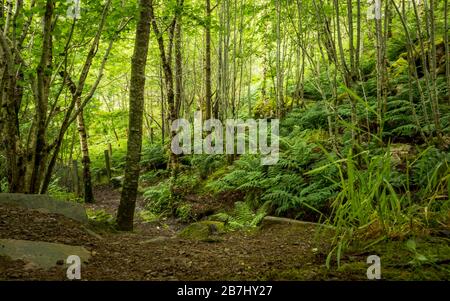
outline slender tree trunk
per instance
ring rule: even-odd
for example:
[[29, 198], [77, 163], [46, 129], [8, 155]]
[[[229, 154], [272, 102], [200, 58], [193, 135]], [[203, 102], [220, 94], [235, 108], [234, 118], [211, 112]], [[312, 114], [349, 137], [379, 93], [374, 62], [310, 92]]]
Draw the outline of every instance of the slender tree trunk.
[[230, 10], [229, 6], [231, 1], [223, 1], [223, 17], [224, 37], [223, 60], [223, 88], [222, 103], [223, 107], [222, 118], [224, 121], [228, 116], [229, 107], [230, 87], [230, 65], [229, 61], [230, 41]]
[[268, 61], [267, 54], [264, 55], [263, 68], [262, 82], [261, 89], [261, 99], [265, 106], [267, 103], [267, 86], [268, 68]]
[[232, 72], [231, 94], [232, 118], [236, 118], [237, 114], [236, 107], [236, 95], [237, 87], [236, 89], [237, 73], [237, 12], [237, 0], [234, 0], [233, 19], [233, 51]]
[[[150, 1], [150, 15], [151, 23], [159, 48], [161, 62], [164, 75], [168, 109], [169, 125], [178, 118], [175, 101], [174, 84], [174, 78], [172, 68], [172, 49], [175, 27], [180, 18], [184, 1], [180, 0], [177, 3], [177, 8], [172, 22], [169, 28], [169, 35], [168, 48], [166, 52], [163, 36], [157, 24], [152, 1]], [[170, 159], [169, 164], [174, 172], [177, 166], [177, 156], [172, 152], [170, 152]], [[171, 131], [171, 138], [173, 138], [176, 133]]]
[[[360, 62], [361, 46], [361, 0], [357, 0], [357, 33], [356, 42], [355, 65], [356, 71], [359, 75]], [[361, 81], [363, 79], [359, 78], [360, 82]]]
[[351, 75], [352, 79], [355, 76], [356, 72], [355, 56], [354, 39], [353, 17], [353, 5], [351, 0], [347, 0], [347, 12], [348, 24], [349, 44], [349, 51], [350, 63]]
[[[84, 195], [84, 199], [86, 203], [93, 203], [94, 201], [91, 172], [90, 167], [91, 159], [90, 161], [89, 151], [87, 130], [85, 124], [84, 116], [84, 112], [82, 110], [77, 118], [78, 130], [81, 148], [82, 157], [83, 173]], [[81, 100], [79, 97], [76, 101], [76, 105], [77, 111], [81, 104]]]
[[[351, 64], [350, 68], [349, 68], [345, 59], [345, 55], [343, 47], [340, 18], [339, 4], [339, 0], [334, 0], [335, 11], [336, 19], [336, 25], [338, 45], [340, 57], [340, 64], [336, 67], [340, 67], [341, 73], [344, 79], [344, 83], [347, 88], [351, 89], [353, 82], [353, 74], [355, 66], [354, 52], [353, 45], [353, 14], [351, 1], [347, 1], [348, 11], [347, 15], [349, 24], [349, 38], [350, 58]], [[355, 143], [357, 139], [357, 132], [354, 130], [357, 126], [358, 120], [356, 110], [356, 104], [354, 99], [347, 93], [351, 108], [351, 116], [352, 124], [356, 126], [351, 129], [352, 137], [352, 142]]]
[[[218, 59], [217, 82], [217, 90], [216, 99], [214, 107], [214, 116], [216, 119], [220, 119], [220, 111], [223, 106], [222, 102], [224, 98], [224, 89], [223, 85], [224, 77], [224, 59], [223, 50], [224, 44], [223, 23], [224, 25], [223, 15], [224, 13], [223, 4], [222, 4], [218, 13], [219, 15], [219, 21], [221, 28], [218, 33], [219, 37], [217, 55]], [[217, 5], [220, 5], [219, 0], [217, 0]]]
[[239, 83], [237, 97], [237, 106], [236, 110], [239, 112], [240, 108], [241, 108], [242, 90], [243, 83], [244, 69], [243, 48], [244, 44], [243, 38], [244, 22], [244, 17], [243, 8], [244, 10], [243, 0], [240, 1], [240, 5], [239, 12], [240, 10], [239, 27], [239, 41], [238, 45], [239, 67]]
[[26, 189], [24, 185], [25, 163], [22, 152], [20, 140], [20, 133], [17, 107], [15, 102], [16, 98], [15, 94], [17, 85], [16, 76], [17, 73], [12, 50], [10, 48], [6, 38], [1, 32], [0, 34], [0, 47], [2, 50], [2, 57], [3, 71], [1, 75], [0, 96], [0, 120], [0, 141], [6, 157], [6, 164], [9, 192], [25, 192]]
[[299, 70], [297, 92], [298, 93], [297, 98], [297, 104], [296, 102], [297, 107], [302, 106], [300, 107], [305, 107], [304, 92], [304, 86], [305, 64], [305, 57], [307, 54], [305, 50], [304, 40], [303, 21], [303, 4], [301, 0], [297, 0], [298, 28], [297, 36], [298, 46], [298, 63], [301, 67], [299, 65]]
[[[0, 5], [0, 30], [4, 29], [3, 28], [4, 22], [4, 0], [1, 0]], [[0, 54], [2, 54], [1, 51]]]
[[162, 62], [159, 67], [159, 73], [160, 81], [159, 79], [160, 89], [161, 109], [161, 133], [162, 143], [163, 147], [165, 145], [166, 135], [166, 111], [165, 100], [164, 85], [164, 81], [162, 67]]
[[253, 76], [252, 71], [252, 54], [250, 54], [249, 63], [249, 74], [247, 96], [248, 114], [248, 118], [251, 118], [252, 116], [252, 101], [251, 96], [252, 76]]
[[[442, 141], [442, 132], [440, 120], [440, 113], [438, 97], [438, 90], [436, 80], [437, 82], [437, 67], [436, 46], [435, 29], [436, 25], [435, 18], [435, 0], [429, 0], [430, 4], [429, 12], [430, 18], [430, 37], [431, 43], [430, 48], [430, 52], [431, 78], [433, 91], [432, 92], [434, 96], [432, 100], [433, 112], [434, 120], [436, 131], [437, 136], [440, 144]], [[445, 28], [445, 31], [448, 32], [448, 28]]]
[[444, 32], [445, 52], [446, 75], [447, 81], [447, 85], [448, 103], [450, 106], [450, 51], [448, 31], [449, 26], [448, 19], [449, 18], [448, 13], [448, 0], [444, 0], [444, 28], [445, 28]]
[[212, 90], [211, 67], [211, 7], [210, 0], [206, 0], [206, 13], [205, 36], [205, 96], [206, 106], [205, 119], [207, 120], [211, 119], [211, 115], [212, 109], [211, 105], [212, 99]]
[[179, 116], [182, 102], [183, 102], [183, 69], [182, 46], [182, 21], [181, 14], [176, 23], [175, 28], [175, 81], [176, 85], [175, 98], [175, 108], [177, 116]]
[[[426, 124], [430, 123], [430, 119], [429, 119], [427, 111], [428, 111], [425, 97], [421, 82], [420, 82], [418, 73], [417, 68], [418, 67], [415, 62], [415, 53], [413, 50], [415, 46], [412, 40], [411, 35], [407, 26], [407, 17], [404, 0], [403, 1], [403, 14], [399, 9], [396, 3], [392, 0], [393, 5], [398, 14], [407, 38], [408, 43], [407, 47], [408, 53], [408, 60], [410, 67], [410, 72], [414, 80], [419, 92], [422, 109], [424, 116], [424, 120]], [[421, 134], [423, 131], [421, 128]], [[424, 139], [425, 141], [428, 139]]]
[[5, 13], [6, 19], [4, 23], [4, 33], [6, 36], [9, 31], [10, 23], [10, 22], [12, 15], [13, 0], [7, 0], [6, 3], [6, 9]]
[[[98, 75], [88, 94], [83, 99], [79, 108], [75, 110], [77, 98], [81, 98], [85, 86], [86, 80], [88, 76], [94, 59], [97, 53], [103, 28], [105, 24], [108, 13], [112, 0], [107, 0], [107, 1], [103, 8], [102, 17], [95, 37], [92, 43], [81, 72], [79, 78], [77, 85], [74, 84], [70, 76], [65, 70], [60, 73], [69, 86], [72, 96], [72, 100], [67, 109], [61, 125], [61, 128], [55, 140], [47, 150], [49, 154], [53, 148], [53, 153], [47, 166], [40, 190], [41, 195], [47, 192], [51, 179], [53, 170], [65, 135], [70, 126], [77, 118], [87, 104], [92, 98], [100, 83], [103, 76], [104, 69], [106, 64], [114, 42], [118, 37], [119, 33], [126, 27], [127, 22], [120, 27], [113, 38], [109, 43], [108, 47], [104, 55], [100, 66]], [[46, 124], [48, 125], [48, 120]]]
[[48, 102], [50, 87], [52, 64], [53, 40], [53, 28], [54, 0], [46, 0], [46, 8], [43, 21], [44, 25], [43, 30], [43, 42], [40, 62], [37, 68], [37, 92], [36, 121], [36, 135], [33, 148], [33, 161], [30, 185], [27, 189], [27, 193], [39, 193], [41, 181], [44, 174], [46, 161], [48, 155], [46, 150], [47, 146], [46, 137], [46, 123]]
[[[434, 90], [435, 82], [434, 77], [432, 73], [436, 71], [431, 69], [433, 64], [432, 59], [432, 50], [430, 50], [434, 47], [430, 45], [429, 61], [427, 58], [427, 54], [422, 36], [422, 32], [420, 18], [416, 3], [413, 0], [412, 5], [413, 3], [414, 15], [416, 20], [417, 30], [420, 48], [420, 53], [422, 61], [422, 69], [424, 73], [425, 80], [428, 96], [431, 103], [433, 121], [438, 138], [439, 142], [441, 142], [442, 135], [441, 134], [441, 130], [438, 104], [437, 103], [437, 97], [435, 89]], [[429, 13], [425, 4], [426, 25], [426, 31], [429, 38], [432, 33], [434, 35], [434, 30], [430, 29], [431, 25], [429, 25]], [[433, 46], [436, 41], [432, 40], [434, 41], [430, 41]]]
[[282, 65], [282, 61], [281, 44], [282, 40], [281, 31], [281, 19], [282, 7], [281, 0], [276, 0], [276, 32], [277, 38], [276, 36], [277, 41], [276, 58], [276, 85], [275, 90], [276, 88], [277, 110], [277, 116], [281, 118], [284, 114], [284, 106], [283, 85], [283, 75], [284, 69]]
[[381, 10], [382, 4], [381, 0], [375, 0], [375, 21], [376, 39], [377, 65], [377, 99], [378, 129], [378, 133], [381, 139], [383, 128], [383, 93], [383, 67], [384, 61], [382, 41], [383, 40], [382, 35], [382, 25]]
[[143, 114], [144, 110], [145, 78], [145, 73], [149, 43], [152, 0], [140, 0], [139, 6], [140, 12], [140, 17], [137, 26], [134, 52], [132, 60], [130, 95], [129, 128], [129, 133], [124, 183], [117, 215], [117, 223], [120, 230], [130, 231], [133, 230], [133, 223], [140, 171], [140, 163], [142, 143]]

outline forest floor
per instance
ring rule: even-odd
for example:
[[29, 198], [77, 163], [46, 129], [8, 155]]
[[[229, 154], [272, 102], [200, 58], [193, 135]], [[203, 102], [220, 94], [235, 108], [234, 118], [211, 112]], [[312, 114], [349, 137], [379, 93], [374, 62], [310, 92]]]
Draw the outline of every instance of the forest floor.
[[[117, 232], [112, 229], [92, 223], [86, 227], [63, 216], [9, 207], [0, 207], [0, 239], [13, 239], [51, 242], [82, 246], [91, 251], [92, 257], [82, 268], [82, 280], [367, 280], [366, 271], [369, 265], [365, 262], [371, 251], [349, 254], [344, 257], [342, 268], [329, 270], [325, 269], [325, 259], [330, 246], [330, 235], [317, 236], [319, 230], [313, 225], [272, 225], [259, 230], [229, 232], [222, 235], [219, 240], [212, 242], [186, 240], [176, 237], [177, 232], [185, 226], [175, 220], [169, 219], [151, 223], [146, 223], [137, 218], [135, 229], [132, 233]], [[450, 279], [448, 272], [449, 263], [421, 267], [419, 275], [418, 269], [398, 262], [406, 258], [395, 241], [381, 246], [388, 263], [382, 272], [390, 279]], [[46, 271], [31, 268], [21, 261], [12, 261], [0, 256], [0, 280], [66, 280], [66, 270], [62, 265]], [[101, 209], [112, 214], [117, 210], [120, 194], [116, 191], [104, 187], [96, 191], [96, 204], [86, 206], [95, 210]], [[432, 242], [432, 248], [440, 247], [446, 253], [448, 246], [448, 240]], [[137, 209], [143, 208], [143, 200], [139, 199]], [[92, 234], [93, 230], [100, 235]]]

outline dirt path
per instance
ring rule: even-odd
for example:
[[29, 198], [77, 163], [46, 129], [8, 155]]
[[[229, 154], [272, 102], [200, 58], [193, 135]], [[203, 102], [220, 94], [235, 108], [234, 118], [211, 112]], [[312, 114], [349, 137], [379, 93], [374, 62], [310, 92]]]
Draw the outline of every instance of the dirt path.
[[[312, 226], [293, 227], [273, 226], [262, 231], [227, 233], [220, 237], [220, 241], [214, 243], [185, 240], [176, 237], [176, 233], [183, 225], [170, 221], [151, 223], [144, 223], [138, 219], [134, 233], [100, 232], [101, 238], [95, 236], [75, 222], [65, 217], [20, 209], [0, 207], [0, 238], [19, 239], [52, 242], [83, 246], [92, 252], [93, 256], [90, 261], [82, 270], [82, 279], [87, 280], [235, 280], [296, 279], [322, 279], [322, 267], [324, 262], [323, 251], [328, 246], [313, 239], [317, 229]], [[9, 261], [4, 258], [0, 260], [0, 279], [27, 279], [64, 280], [66, 276], [64, 267], [54, 268], [48, 271], [29, 269], [21, 261]], [[115, 212], [119, 200], [117, 192], [106, 189], [96, 190], [97, 203], [86, 207], [93, 209], [101, 209], [111, 213]], [[137, 209], [142, 208], [143, 202], [139, 199]]]
[[[326, 255], [330, 249], [329, 239], [324, 236], [317, 237], [318, 229], [313, 225], [271, 225], [258, 230], [230, 232], [220, 236], [217, 242], [208, 242], [187, 240], [177, 237], [177, 232], [185, 226], [174, 220], [167, 220], [151, 223], [145, 223], [137, 216], [134, 233], [117, 232], [110, 228], [100, 227], [96, 222], [85, 226], [63, 216], [9, 207], [0, 207], [0, 239], [13, 239], [61, 243], [76, 246], [82, 246], [91, 251], [92, 257], [88, 263], [82, 267], [82, 280], [367, 280], [367, 255], [378, 254], [383, 257], [383, 279], [412, 280], [437, 280], [450, 279], [449, 264], [423, 265], [419, 268], [409, 265], [411, 254], [404, 247], [405, 241], [391, 241], [364, 252], [355, 252], [343, 256], [341, 270], [328, 270], [324, 267]], [[0, 256], [0, 280], [66, 280], [66, 270], [62, 265], [46, 271], [33, 268], [21, 261], [13, 261]], [[106, 186], [96, 190], [97, 204], [85, 206], [92, 210], [103, 210], [114, 215], [119, 202], [120, 194]], [[442, 255], [443, 260], [450, 257], [450, 249], [445, 238], [426, 237], [423, 241], [417, 240], [424, 246], [423, 255], [428, 250], [433, 250]], [[137, 205], [138, 212], [144, 207], [143, 199], [139, 199]]]

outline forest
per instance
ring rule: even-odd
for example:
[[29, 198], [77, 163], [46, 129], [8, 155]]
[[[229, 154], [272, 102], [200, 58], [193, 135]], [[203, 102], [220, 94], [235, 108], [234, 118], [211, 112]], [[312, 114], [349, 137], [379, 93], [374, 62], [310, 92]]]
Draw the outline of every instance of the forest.
[[0, 0], [0, 280], [326, 280], [450, 280], [450, 53], [448, 0]]

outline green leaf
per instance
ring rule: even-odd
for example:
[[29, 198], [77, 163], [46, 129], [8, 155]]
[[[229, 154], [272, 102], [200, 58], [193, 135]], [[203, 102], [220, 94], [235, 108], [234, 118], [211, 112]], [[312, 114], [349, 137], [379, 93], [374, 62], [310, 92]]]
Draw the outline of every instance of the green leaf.
[[406, 248], [407, 246], [408, 250], [415, 252], [416, 250], [416, 244], [415, 240], [411, 239], [409, 239], [406, 243]]

